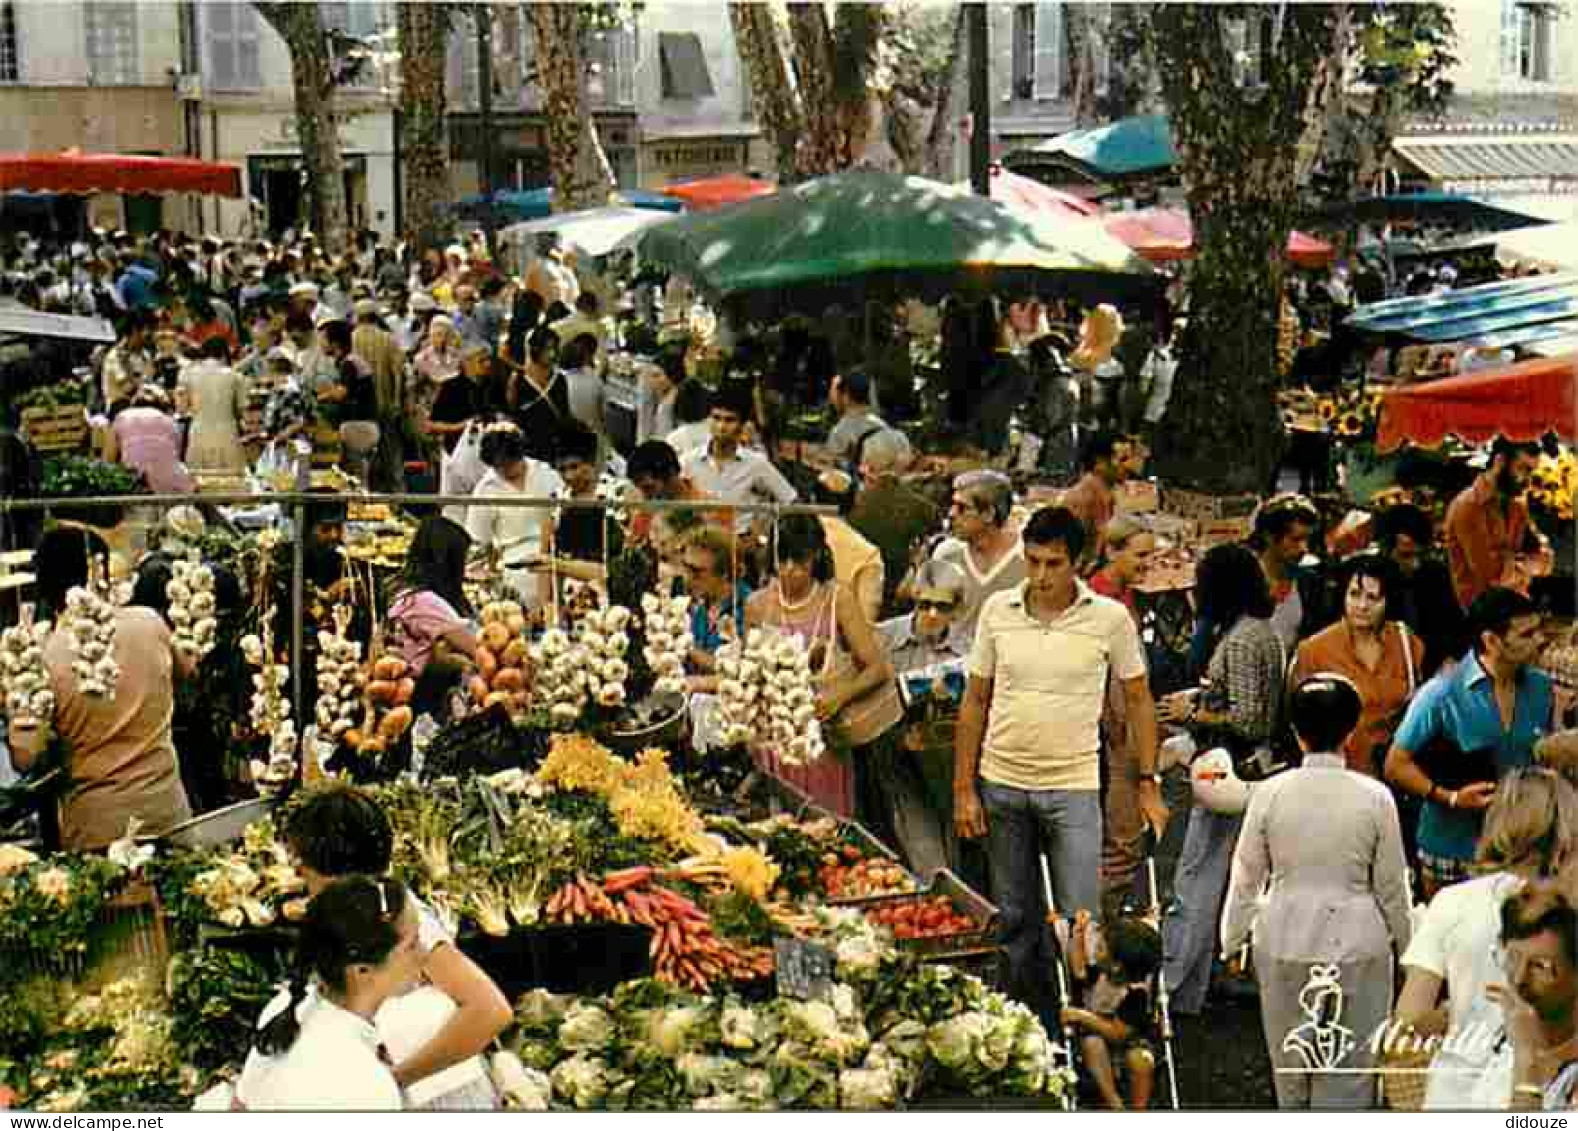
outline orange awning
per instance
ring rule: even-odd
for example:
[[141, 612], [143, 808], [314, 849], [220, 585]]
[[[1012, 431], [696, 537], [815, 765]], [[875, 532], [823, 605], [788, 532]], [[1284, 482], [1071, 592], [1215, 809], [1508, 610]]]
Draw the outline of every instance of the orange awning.
[[189, 159], [134, 155], [88, 154], [68, 152], [50, 154], [0, 154], [0, 191], [23, 190], [76, 194], [109, 193], [142, 194], [191, 193], [239, 198], [242, 194], [240, 171], [238, 166]]
[[1406, 441], [1425, 447], [1437, 446], [1449, 435], [1477, 445], [1500, 435], [1516, 441], [1532, 441], [1551, 431], [1570, 441], [1575, 438], [1575, 383], [1578, 379], [1578, 352], [1560, 356], [1526, 361], [1505, 367], [1395, 389], [1383, 393], [1376, 448], [1389, 451]]
[[[1155, 208], [1110, 214], [1105, 221], [1109, 232], [1149, 261], [1160, 262], [1191, 258], [1195, 253], [1191, 219], [1184, 210]], [[1334, 257], [1334, 248], [1314, 237], [1296, 231], [1291, 233], [1287, 247], [1287, 259], [1300, 266], [1317, 268], [1328, 265]]]

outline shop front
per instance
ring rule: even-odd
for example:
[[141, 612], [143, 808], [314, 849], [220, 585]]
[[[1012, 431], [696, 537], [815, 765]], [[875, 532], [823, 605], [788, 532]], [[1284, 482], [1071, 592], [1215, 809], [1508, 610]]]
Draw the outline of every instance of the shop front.
[[745, 174], [762, 162], [753, 159], [752, 137], [748, 135], [722, 135], [699, 137], [646, 137], [641, 148], [640, 187], [658, 190], [677, 183], [728, 174]]

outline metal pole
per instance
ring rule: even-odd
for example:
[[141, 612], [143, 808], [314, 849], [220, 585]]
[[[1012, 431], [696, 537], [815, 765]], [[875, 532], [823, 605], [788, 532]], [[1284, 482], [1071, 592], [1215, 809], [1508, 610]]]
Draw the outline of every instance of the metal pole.
[[307, 462], [304, 458], [299, 465], [298, 484], [298, 497], [292, 509], [293, 531], [291, 597], [291, 646], [290, 663], [292, 682], [292, 715], [298, 735], [304, 734], [307, 723], [305, 689], [302, 668], [302, 659], [304, 651], [305, 543], [308, 533], [306, 522], [307, 513], [304, 499], [299, 492], [305, 485], [299, 480], [311, 477]]
[[[269, 494], [233, 493], [153, 494], [36, 498], [0, 498], [0, 514], [14, 511], [51, 510], [137, 506], [168, 507], [201, 503], [217, 506], [254, 506], [271, 503], [286, 509], [305, 504], [363, 505], [383, 503], [421, 506], [430, 510], [449, 505], [470, 506], [476, 503], [474, 496], [409, 493], [348, 493], [298, 491]], [[619, 500], [505, 496], [495, 496], [488, 499], [489, 507], [582, 508], [648, 510], [726, 510], [750, 514], [789, 515], [793, 514], [836, 515], [837, 507], [819, 504], [738, 503], [718, 500]]]
[[978, 195], [990, 196], [991, 125], [990, 118], [988, 14], [985, 2], [967, 3], [971, 120], [970, 157], [972, 190]]
[[496, 267], [499, 263], [497, 244], [493, 173], [494, 153], [494, 128], [492, 94], [492, 23], [490, 6], [484, 2], [475, 6], [476, 17], [481, 129], [480, 166], [480, 185], [484, 201], [483, 224], [490, 260]]
[[393, 240], [397, 247], [404, 235], [404, 190], [402, 142], [404, 122], [398, 98], [392, 108], [393, 198]]

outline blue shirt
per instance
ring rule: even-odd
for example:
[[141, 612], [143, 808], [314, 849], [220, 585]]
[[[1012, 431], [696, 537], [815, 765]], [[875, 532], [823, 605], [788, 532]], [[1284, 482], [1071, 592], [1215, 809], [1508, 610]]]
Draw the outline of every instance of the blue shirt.
[[[1525, 666], [1516, 683], [1512, 725], [1504, 731], [1491, 680], [1472, 649], [1451, 673], [1434, 677], [1419, 690], [1394, 738], [1394, 744], [1413, 753], [1422, 749], [1433, 739], [1442, 736], [1464, 750], [1494, 749], [1499, 776], [1533, 763], [1533, 746], [1550, 729], [1553, 712], [1553, 682], [1545, 672]], [[1453, 810], [1442, 804], [1425, 801], [1418, 829], [1419, 850], [1431, 855], [1460, 860], [1472, 859], [1483, 818], [1482, 811]]]
[[716, 621], [710, 616], [708, 606], [700, 600], [694, 601], [691, 608], [691, 631], [696, 648], [708, 653], [715, 653], [723, 644], [722, 628], [725, 622], [732, 617], [736, 637], [743, 640], [746, 632], [744, 616], [746, 603], [750, 593], [749, 587], [742, 581], [737, 583], [732, 598], [725, 598], [718, 610]]
[[118, 285], [122, 304], [129, 309], [136, 309], [151, 305], [154, 300], [153, 288], [159, 276], [151, 269], [139, 263], [133, 263], [120, 278]]

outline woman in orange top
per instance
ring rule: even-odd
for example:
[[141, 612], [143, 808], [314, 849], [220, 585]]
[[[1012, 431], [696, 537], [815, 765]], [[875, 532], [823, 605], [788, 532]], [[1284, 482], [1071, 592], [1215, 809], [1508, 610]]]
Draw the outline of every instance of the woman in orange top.
[[1395, 730], [1421, 678], [1424, 644], [1400, 621], [1387, 621], [1388, 601], [1398, 584], [1394, 565], [1379, 554], [1363, 554], [1350, 559], [1342, 569], [1343, 614], [1337, 622], [1299, 644], [1290, 678], [1290, 687], [1318, 672], [1334, 672], [1350, 679], [1361, 693], [1362, 707], [1359, 723], [1342, 748], [1349, 770], [1380, 778], [1380, 766]]

